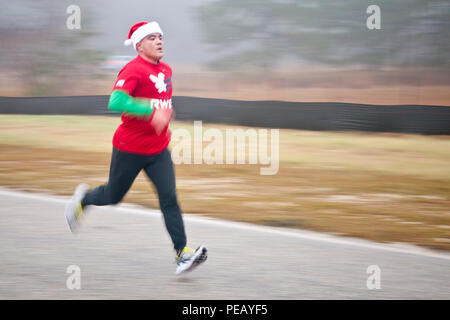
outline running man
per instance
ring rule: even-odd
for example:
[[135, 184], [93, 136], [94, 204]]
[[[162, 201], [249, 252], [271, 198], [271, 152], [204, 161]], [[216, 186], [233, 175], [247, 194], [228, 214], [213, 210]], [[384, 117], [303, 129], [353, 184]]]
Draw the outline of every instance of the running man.
[[157, 22], [140, 22], [131, 27], [125, 45], [133, 45], [137, 53], [137, 57], [124, 66], [119, 73], [111, 94], [108, 106], [110, 110], [122, 113], [122, 122], [115, 132], [113, 139], [113, 148], [108, 182], [88, 191], [89, 187], [85, 184], [78, 185], [70, 202], [66, 205], [65, 215], [71, 231], [76, 231], [84, 214], [84, 209], [90, 205], [101, 206], [119, 203], [128, 191], [142, 169], [155, 186], [158, 194], [160, 206], [166, 227], [174, 246], [177, 265], [176, 274], [189, 270], [205, 261], [207, 257], [207, 249], [203, 245], [194, 250], [186, 246], [186, 237], [182, 213], [177, 201], [175, 175], [169, 147], [170, 133], [168, 129], [172, 111], [172, 68], [161, 60], [164, 54], [163, 49], [162, 30]]

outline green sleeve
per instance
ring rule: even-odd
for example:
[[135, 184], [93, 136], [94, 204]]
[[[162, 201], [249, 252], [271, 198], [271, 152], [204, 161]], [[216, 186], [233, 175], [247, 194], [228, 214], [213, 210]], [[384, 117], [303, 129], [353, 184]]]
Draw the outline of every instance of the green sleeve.
[[149, 117], [152, 115], [154, 109], [153, 104], [151, 99], [147, 99], [135, 98], [131, 96], [124, 91], [118, 90], [114, 90], [111, 95], [109, 100], [108, 109], [119, 112], [126, 112], [135, 115]]

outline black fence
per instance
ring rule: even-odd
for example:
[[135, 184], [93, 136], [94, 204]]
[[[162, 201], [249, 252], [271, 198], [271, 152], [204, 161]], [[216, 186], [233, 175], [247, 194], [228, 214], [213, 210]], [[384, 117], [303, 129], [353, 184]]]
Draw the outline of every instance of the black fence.
[[[342, 103], [292, 102], [268, 101], [243, 101], [199, 98], [178, 96], [173, 98], [173, 106], [178, 120], [201, 120], [205, 122], [273, 128], [280, 128], [314, 130], [347, 131], [389, 132], [446, 135], [450, 134], [450, 106], [427, 106], [405, 105], [386, 106]], [[120, 114], [112, 112], [107, 109], [109, 96], [63, 96], [59, 97], [34, 97], [26, 98], [0, 97], [0, 114], [65, 114], [106, 115], [116, 116]]]

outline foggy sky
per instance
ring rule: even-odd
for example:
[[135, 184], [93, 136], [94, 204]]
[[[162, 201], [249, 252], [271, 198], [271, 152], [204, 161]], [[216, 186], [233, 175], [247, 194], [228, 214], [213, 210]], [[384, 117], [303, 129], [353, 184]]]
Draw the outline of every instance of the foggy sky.
[[191, 2], [184, 0], [136, 0], [118, 1], [96, 0], [92, 1], [86, 0], [15, 0], [2, 3], [2, 10], [0, 24], [0, 32], [8, 32], [12, 29], [19, 29], [25, 32], [33, 30], [44, 24], [49, 12], [53, 12], [53, 16], [56, 20], [55, 24], [58, 29], [54, 32], [77, 32], [66, 29], [66, 21], [69, 16], [66, 11], [70, 5], [78, 5], [81, 10], [81, 26], [83, 30], [95, 32], [95, 36], [89, 38], [83, 45], [105, 51], [106, 55], [136, 55], [134, 49], [123, 45], [131, 25], [141, 21], [158, 21], [164, 33], [165, 49], [165, 60], [174, 63], [204, 62], [214, 55], [208, 50], [208, 46], [201, 42], [200, 27], [196, 22], [193, 13], [194, 7], [213, 0], [198, 0]]
[[[134, 24], [140, 21], [158, 21], [164, 33], [165, 51], [165, 55], [164, 60], [174, 63], [202, 62], [206, 59], [213, 56], [212, 52], [208, 50], [208, 46], [202, 43], [201, 44], [200, 27], [196, 22], [192, 14], [195, 6], [190, 1], [182, 0], [150, 0], [114, 1], [101, 0], [91, 1], [82, 1], [72, 0], [67, 2], [78, 2], [82, 10], [84, 3], [92, 7], [91, 12], [94, 19], [92, 23], [101, 34], [93, 39], [99, 49], [109, 52], [113, 55], [135, 55], [134, 49], [124, 46], [123, 42], [126, 38], [130, 27]], [[195, 1], [196, 6], [208, 0]]]

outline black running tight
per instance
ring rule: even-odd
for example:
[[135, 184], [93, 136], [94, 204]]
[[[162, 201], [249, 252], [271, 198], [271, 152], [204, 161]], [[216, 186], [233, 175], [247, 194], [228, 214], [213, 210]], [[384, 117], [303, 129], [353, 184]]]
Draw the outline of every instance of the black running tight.
[[155, 186], [157, 190], [161, 209], [167, 230], [172, 240], [175, 250], [182, 250], [186, 244], [186, 238], [184, 225], [181, 210], [177, 202], [175, 176], [173, 164], [170, 151], [166, 147], [161, 153], [153, 155], [145, 155], [123, 152], [113, 147], [108, 183], [97, 187], [89, 191], [82, 200], [82, 206], [92, 205], [101, 206], [115, 204], [119, 203], [128, 191], [140, 171], [144, 170], [146, 174]]

